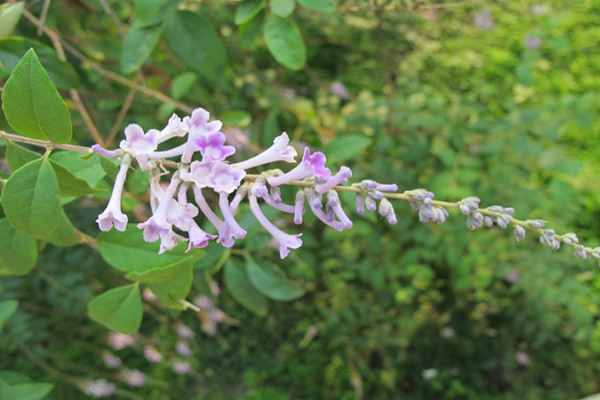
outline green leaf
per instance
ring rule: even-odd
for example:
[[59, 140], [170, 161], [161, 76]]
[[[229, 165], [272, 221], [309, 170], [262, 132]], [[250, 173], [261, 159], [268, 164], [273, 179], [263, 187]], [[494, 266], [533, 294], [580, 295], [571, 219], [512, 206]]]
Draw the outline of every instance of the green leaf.
[[176, 10], [181, 1], [182, 0], [135, 0], [135, 6], [136, 22], [139, 27], [143, 28], [163, 22], [173, 14]]
[[270, 0], [270, 6], [273, 13], [281, 17], [286, 17], [292, 14], [295, 8], [295, 0]]
[[14, 229], [10, 224], [6, 218], [0, 219], [0, 275], [24, 275], [31, 271], [35, 266], [37, 257], [37, 248], [36, 241], [32, 238]]
[[366, 136], [357, 134], [350, 134], [348, 135], [344, 135], [337, 137], [323, 147], [323, 151], [328, 155], [328, 161], [334, 163], [342, 162], [350, 159], [357, 158], [361, 153], [363, 151], [371, 145], [372, 139]]
[[4, 322], [8, 320], [14, 313], [16, 311], [18, 306], [18, 302], [15, 300], [3, 300], [5, 301], [0, 301], [0, 330], [2, 329]]
[[3, 111], [10, 126], [18, 133], [25, 136], [37, 139], [49, 140], [56, 143], [66, 143], [70, 141], [72, 134], [71, 120], [68, 109], [40, 62], [34, 50], [30, 49], [17, 65], [5, 85], [2, 95]]
[[136, 333], [140, 327], [143, 313], [140, 292], [137, 284], [132, 284], [112, 289], [98, 296], [91, 301], [88, 306], [88, 314], [91, 319], [102, 324], [112, 330], [130, 334]]
[[236, 25], [241, 25], [251, 20], [264, 8], [265, 4], [265, 0], [245, 0], [237, 9], [235, 14], [234, 21]]
[[31, 400], [40, 400], [47, 396], [52, 390], [54, 385], [49, 383], [18, 383], [20, 384], [9, 385], [5, 384], [0, 386], [0, 399], [6, 399]]
[[297, 0], [302, 6], [313, 10], [325, 13], [331, 14], [335, 12], [335, 0]]
[[209, 79], [216, 79], [222, 74], [228, 63], [227, 53], [221, 38], [210, 22], [207, 18], [198, 14], [188, 11], [178, 11], [175, 16], [169, 19], [166, 26], [166, 38], [171, 48], [176, 55], [187, 67]]
[[232, 125], [243, 128], [247, 126], [251, 123], [252, 117], [248, 112], [240, 110], [232, 110], [222, 114], [221, 117], [222, 123]]
[[289, 301], [303, 296], [305, 292], [301, 286], [291, 280], [277, 267], [265, 261], [259, 264], [253, 260], [249, 260], [246, 265], [247, 273], [249, 279], [253, 286], [260, 292], [271, 299], [279, 301]]
[[87, 159], [83, 159], [81, 155], [73, 152], [64, 151], [54, 153], [50, 156], [50, 160], [55, 164], [58, 164], [67, 170], [76, 177], [83, 180], [93, 187], [97, 187], [102, 183], [106, 173], [100, 163], [101, 157], [94, 155]]
[[2, 192], [1, 201], [6, 216], [13, 227], [18, 230], [34, 237], [43, 239], [53, 232], [59, 224], [62, 210], [59, 199], [59, 188], [55, 173], [47, 158], [41, 158], [28, 163], [13, 173], [6, 183]]
[[87, 182], [75, 176], [68, 170], [57, 163], [51, 160], [51, 164], [54, 169], [59, 185], [61, 195], [66, 196], [83, 196], [99, 192], [99, 190], [90, 187]]
[[165, 306], [174, 309], [185, 309], [179, 301], [186, 297], [191, 289], [193, 280], [193, 276], [194, 260], [184, 260], [170, 266], [152, 269], [143, 273], [132, 272], [126, 275], [126, 278], [132, 280], [148, 285]]
[[83, 238], [78, 234], [76, 229], [71, 222], [62, 209], [59, 223], [55, 230], [47, 236], [44, 240], [56, 246], [63, 247], [68, 247], [76, 245], [83, 243]]
[[108, 177], [114, 180], [118, 172], [119, 168], [119, 162], [117, 159], [100, 157], [100, 165], [105, 172]]
[[248, 279], [245, 269], [241, 267], [230, 258], [225, 265], [224, 270], [224, 279], [226, 287], [236, 301], [250, 311], [260, 316], [265, 316], [267, 313], [268, 301], [262, 294], [255, 289]]
[[18, 2], [13, 4], [3, 4], [0, 8], [0, 38], [10, 36], [20, 19], [24, 8], [25, 4], [24, 2]]
[[269, 50], [275, 59], [281, 64], [287, 68], [293, 70], [300, 70], [305, 66], [306, 58], [306, 48], [299, 30], [295, 22], [287, 18], [283, 18], [275, 16], [270, 16], [266, 21], [264, 28], [264, 36]]
[[186, 259], [191, 260], [198, 257], [199, 253], [195, 253], [185, 254], [186, 245], [182, 243], [174, 249], [162, 254], [158, 255], [159, 243], [148, 243], [143, 240], [142, 231], [137, 228], [135, 224], [129, 224], [125, 232], [119, 232], [114, 230], [100, 234], [97, 239], [101, 256], [106, 262], [116, 269], [127, 272], [145, 272], [155, 268], [168, 266], [182, 261]]
[[68, 89], [79, 86], [80, 81], [79, 76], [75, 69], [69, 63], [59, 59], [54, 49], [40, 42], [27, 38], [15, 37], [11, 37], [0, 40], [0, 77], [9, 75], [29, 49], [33, 48], [39, 58], [41, 63], [48, 74], [52, 82], [60, 89]]
[[164, 25], [160, 25], [143, 28], [139, 27], [135, 22], [130, 28], [123, 43], [121, 58], [121, 69], [126, 74], [134, 73], [151, 55], [158, 41], [163, 30]]
[[189, 91], [197, 81], [198, 77], [195, 73], [191, 72], [186, 72], [175, 77], [172, 82], [170, 91], [173, 98], [178, 100], [188, 93]]
[[42, 156], [41, 154], [30, 150], [11, 141], [8, 141], [6, 152], [6, 156], [9, 166], [12, 171], [15, 171], [27, 163], [39, 158]]

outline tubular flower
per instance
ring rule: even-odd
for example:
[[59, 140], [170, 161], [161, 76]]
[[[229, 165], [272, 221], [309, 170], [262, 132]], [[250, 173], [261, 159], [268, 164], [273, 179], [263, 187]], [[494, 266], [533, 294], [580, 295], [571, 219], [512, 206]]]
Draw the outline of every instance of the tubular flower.
[[154, 128], [145, 133], [139, 124], [130, 124], [125, 129], [125, 133], [126, 139], [120, 142], [120, 147], [123, 151], [128, 152], [131, 156], [135, 158], [142, 169], [145, 170], [149, 169], [148, 160], [158, 147], [158, 136], [160, 132]]
[[113, 226], [120, 231], [125, 231], [127, 226], [128, 218], [121, 210], [121, 200], [125, 181], [128, 169], [131, 163], [130, 156], [124, 156], [117, 174], [109, 202], [106, 208], [98, 217], [96, 221], [101, 231], [109, 231]]
[[289, 249], [297, 249], [302, 245], [301, 234], [288, 234], [282, 231], [270, 222], [263, 213], [258, 203], [257, 198], [254, 194], [250, 193], [249, 198], [250, 209], [259, 223], [271, 234], [279, 246], [280, 257], [283, 259], [287, 257], [289, 253]]
[[[232, 163], [229, 158], [236, 154], [236, 148], [227, 144], [221, 121], [211, 121], [209, 111], [199, 107], [188, 116], [181, 118], [174, 113], [162, 130], [151, 129], [146, 132], [137, 124], [130, 124], [125, 129], [125, 139], [120, 142], [120, 149], [110, 150], [94, 144], [92, 151], [102, 157], [122, 159], [107, 207], [96, 219], [100, 230], [107, 231], [113, 228], [124, 232], [129, 218], [121, 211], [121, 200], [128, 169], [135, 158], [142, 170], [150, 171], [149, 203], [152, 214], [146, 221], [137, 225], [143, 232], [144, 241], [151, 242], [160, 241], [159, 254], [172, 249], [181, 241], [188, 241], [187, 251], [208, 246], [211, 240], [229, 249], [248, 233], [235, 217], [243, 200], [248, 198], [251, 212], [264, 229], [270, 233], [279, 250], [282, 259], [288, 256], [290, 249], [298, 249], [302, 244], [301, 234], [288, 234], [267, 219], [259, 203], [259, 199], [268, 207], [292, 215], [294, 224], [302, 224], [305, 211], [310, 212], [320, 221], [337, 231], [349, 229], [353, 224], [339, 197], [338, 191], [354, 192], [357, 213], [376, 212], [393, 226], [398, 221], [391, 198], [407, 201], [423, 223], [435, 222], [441, 224], [449, 218], [449, 210], [454, 209], [466, 217], [466, 224], [469, 229], [492, 228], [512, 229], [515, 240], [525, 240], [527, 230], [537, 233], [540, 243], [557, 251], [562, 245], [571, 247], [575, 255], [584, 259], [600, 259], [600, 247], [592, 248], [581, 245], [575, 233], [560, 234], [546, 227], [546, 221], [539, 219], [518, 220], [514, 218], [514, 208], [496, 205], [481, 209], [481, 199], [471, 196], [454, 203], [435, 200], [434, 193], [422, 188], [397, 193], [398, 185], [391, 183], [382, 183], [369, 179], [348, 185], [353, 170], [343, 165], [333, 176], [326, 164], [326, 157], [324, 153], [304, 148], [302, 159], [296, 164], [297, 151], [291, 145], [287, 133], [281, 133], [267, 149], [250, 158]], [[273, 168], [257, 174], [248, 170], [278, 162], [294, 163], [293, 167], [286, 172]], [[178, 158], [177, 171], [172, 174], [170, 182], [161, 184], [161, 178], [169, 173], [164, 166], [172, 166], [171, 158]], [[158, 151], [158, 146], [177, 138], [184, 138], [184, 143]], [[214, 227], [216, 234], [206, 232], [201, 228], [203, 218]], [[281, 189], [284, 184], [298, 189], [294, 193]], [[215, 326], [206, 326], [205, 331], [215, 333]], [[188, 202], [188, 193], [191, 188], [194, 202]]]
[[267, 180], [270, 185], [277, 186], [296, 180], [298, 180], [313, 176], [324, 179], [329, 179], [331, 175], [330, 170], [325, 166], [326, 156], [321, 152], [310, 153], [310, 150], [307, 146], [304, 151], [303, 159], [298, 165], [288, 172], [282, 175], [275, 177], [269, 177]]

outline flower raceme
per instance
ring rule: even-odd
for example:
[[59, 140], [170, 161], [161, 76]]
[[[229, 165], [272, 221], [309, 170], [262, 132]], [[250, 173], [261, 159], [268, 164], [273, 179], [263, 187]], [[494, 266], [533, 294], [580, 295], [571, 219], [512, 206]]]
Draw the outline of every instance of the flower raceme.
[[[541, 220], [518, 220], [513, 217], [514, 209], [496, 205], [480, 209], [480, 198], [468, 197], [455, 203], [434, 200], [434, 194], [422, 188], [398, 193], [398, 185], [367, 180], [348, 185], [353, 171], [344, 165], [334, 175], [326, 165], [326, 157], [324, 153], [304, 148], [301, 160], [296, 162], [297, 152], [289, 143], [289, 137], [285, 132], [276, 138], [268, 149], [248, 159], [233, 163], [227, 161], [237, 150], [226, 143], [221, 121], [211, 120], [209, 112], [199, 107], [183, 119], [174, 114], [162, 130], [151, 129], [146, 132], [137, 124], [131, 124], [125, 128], [125, 137], [117, 150], [108, 150], [94, 144], [92, 150], [103, 157], [120, 159], [121, 163], [107, 207], [98, 217], [97, 222], [100, 230], [125, 230], [129, 218], [121, 211], [121, 199], [128, 169], [134, 159], [141, 169], [150, 172], [150, 199], [151, 217], [138, 225], [146, 242], [160, 242], [159, 254], [172, 249], [180, 242], [188, 242], [188, 250], [206, 247], [212, 240], [225, 247], [232, 247], [236, 241], [244, 238], [248, 232], [235, 220], [239, 205], [247, 196], [250, 210], [261, 226], [272, 236], [282, 258], [288, 257], [290, 249], [298, 249], [302, 244], [301, 233], [286, 233], [267, 218], [261, 206], [267, 206], [292, 215], [294, 224], [301, 224], [306, 210], [310, 210], [320, 221], [337, 231], [349, 230], [353, 224], [342, 206], [338, 191], [350, 191], [356, 195], [356, 210], [360, 215], [366, 211], [376, 212], [390, 224], [397, 224], [397, 217], [390, 198], [407, 201], [423, 223], [433, 222], [442, 223], [449, 218], [449, 209], [456, 209], [466, 216], [468, 229], [499, 227], [505, 229], [511, 225], [516, 241], [524, 240], [527, 230], [535, 231], [543, 245], [556, 251], [563, 244], [573, 247], [575, 255], [585, 259], [592, 258], [600, 259], [600, 248], [591, 248], [580, 245], [577, 236], [572, 233], [560, 235], [551, 229], [545, 229], [546, 222]], [[297, 164], [287, 172], [276, 169], [267, 170], [257, 175], [246, 171], [278, 162]], [[284, 204], [279, 189], [283, 184], [298, 187], [293, 204]], [[167, 159], [178, 157], [177, 170], [171, 174], [168, 184], [161, 183]], [[165, 150], [158, 150], [159, 145], [178, 137], [183, 143]], [[200, 217], [207, 220], [214, 227], [214, 233], [205, 232], [196, 220]], [[215, 192], [218, 200], [214, 210], [206, 199], [207, 190]]]

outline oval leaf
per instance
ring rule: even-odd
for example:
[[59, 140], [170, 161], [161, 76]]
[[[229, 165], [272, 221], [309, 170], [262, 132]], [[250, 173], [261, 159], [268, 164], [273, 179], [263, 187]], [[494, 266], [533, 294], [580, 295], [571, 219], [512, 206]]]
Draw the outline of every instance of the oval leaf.
[[137, 284], [133, 284], [112, 289], [100, 295], [92, 300], [88, 306], [88, 314], [91, 319], [102, 324], [112, 330], [130, 334], [136, 333], [140, 327], [143, 313], [140, 292]]
[[100, 234], [97, 239], [100, 253], [103, 259], [113, 267], [121, 271], [142, 273], [152, 269], [172, 265], [187, 259], [192, 260], [199, 256], [200, 253], [196, 252], [185, 255], [186, 246], [181, 243], [178, 247], [163, 254], [158, 255], [158, 250], [159, 246], [158, 242], [152, 243], [148, 243], [143, 240], [142, 232], [133, 224], [129, 224], [125, 232], [119, 232], [114, 230]]
[[72, 134], [72, 127], [69, 112], [64, 102], [40, 62], [34, 50], [30, 49], [13, 70], [10, 77], [6, 83], [2, 95], [3, 111], [8, 122], [12, 129], [21, 135], [37, 139], [48, 140], [57, 143], [66, 143], [70, 141]]
[[313, 10], [321, 12], [330, 14], [335, 12], [335, 0], [297, 0], [302, 6]]
[[241, 25], [251, 20], [264, 8], [265, 4], [264, 0], [246, 0], [237, 8], [234, 19], [234, 23], [237, 25]]
[[198, 14], [188, 11], [179, 11], [176, 15], [167, 21], [166, 30], [166, 37], [169, 44], [173, 51], [177, 56], [187, 67], [209, 79], [214, 79], [221, 75], [228, 62], [225, 47], [219, 35], [207, 18]]
[[357, 134], [351, 134], [347, 135], [344, 135], [337, 137], [323, 147], [323, 151], [328, 155], [328, 161], [334, 163], [345, 161], [349, 159], [355, 158], [364, 150], [370, 146], [372, 139], [366, 136]]
[[83, 238], [78, 234], [77, 230], [73, 225], [62, 209], [60, 218], [59, 223], [55, 230], [45, 238], [45, 242], [46, 241], [56, 246], [61, 247], [68, 247], [77, 245], [83, 243]]
[[284, 66], [292, 70], [300, 70], [305, 66], [306, 58], [306, 50], [305, 45], [297, 25], [291, 19], [274, 16], [270, 16], [267, 20], [264, 26], [264, 36], [269, 50], [275, 59]]
[[0, 8], [0, 38], [10, 36], [20, 19], [24, 8], [25, 4], [24, 2], [18, 2], [13, 4], [3, 4]]
[[53, 384], [47, 383], [18, 383], [20, 384], [8, 385], [0, 385], [0, 399], [6, 399], [31, 400], [42, 400], [53, 388]]
[[11, 275], [24, 275], [31, 271], [35, 266], [37, 257], [37, 248], [36, 241], [32, 238], [14, 229], [10, 224], [7, 219], [0, 219], [0, 275], [6, 274]]
[[225, 265], [224, 270], [224, 279], [226, 287], [236, 301], [250, 311], [260, 316], [265, 316], [267, 312], [268, 301], [263, 295], [254, 288], [248, 279], [245, 269], [230, 259]]
[[295, 6], [295, 0], [270, 0], [270, 5], [272, 12], [281, 17], [286, 17], [293, 13]]
[[39, 158], [43, 155], [42, 154], [32, 151], [22, 146], [18, 145], [13, 142], [9, 141], [7, 145], [6, 152], [6, 158], [8, 162], [9, 166], [12, 171], [15, 171], [27, 163]]
[[55, 50], [44, 44], [28, 38], [14, 37], [11, 37], [0, 40], [0, 76], [8, 76], [13, 70], [21, 59], [29, 49], [33, 48], [39, 58], [41, 63], [52, 81], [58, 89], [68, 89], [79, 86], [80, 80], [79, 76], [74, 68], [67, 62], [60, 60], [56, 54]]
[[144, 273], [129, 273], [126, 277], [135, 281], [147, 284], [148, 286], [166, 307], [180, 310], [185, 308], [179, 301], [186, 297], [191, 289], [193, 280], [193, 261], [185, 260], [172, 266], [153, 269]]
[[305, 292], [303, 288], [296, 283], [292, 281], [278, 268], [271, 264], [257, 263], [253, 260], [249, 260], [246, 265], [248, 277], [253, 286], [260, 292], [271, 299], [279, 301], [289, 301], [301, 297]]
[[19, 303], [15, 300], [3, 300], [5, 301], [0, 301], [0, 330], [1, 330], [4, 323], [6, 321], [12, 316], [17, 309]]
[[146, 28], [141, 28], [135, 22], [130, 28], [123, 43], [121, 58], [121, 68], [124, 73], [129, 74], [138, 69], [148, 58], [152, 53], [159, 39], [163, 29], [163, 25], [154, 26]]
[[139, 27], [145, 27], [157, 24], [163, 22], [175, 12], [181, 0], [135, 0], [135, 8], [136, 22]]
[[1, 200], [7, 219], [15, 229], [34, 237], [43, 239], [52, 233], [59, 225], [62, 210], [59, 199], [59, 189], [56, 176], [49, 161], [45, 158], [41, 158], [28, 163], [13, 173], [8, 180], [2, 192]]

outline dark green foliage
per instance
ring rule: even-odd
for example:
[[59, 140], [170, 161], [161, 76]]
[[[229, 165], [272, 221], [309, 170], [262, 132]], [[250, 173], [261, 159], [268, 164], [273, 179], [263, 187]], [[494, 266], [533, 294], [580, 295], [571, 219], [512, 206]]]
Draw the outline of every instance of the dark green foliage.
[[[0, 336], [0, 390], [30, 381], [9, 379], [3, 369], [21, 372], [35, 381], [55, 383], [50, 399], [84, 398], [73, 382], [42, 369], [32, 360], [42, 360], [65, 376], [89, 379], [106, 378], [125, 390], [118, 373], [103, 366], [100, 354], [108, 350], [105, 327], [88, 319], [88, 303], [104, 293], [122, 294], [108, 298], [111, 308], [90, 306], [93, 319], [113, 328], [141, 334], [135, 347], [114, 351], [128, 368], [146, 372], [148, 385], [127, 390], [144, 399], [187, 398], [284, 399], [574, 399], [600, 392], [600, 278], [596, 264], [575, 259], [568, 251], [553, 253], [531, 238], [516, 245], [510, 232], [498, 230], [468, 232], [463, 218], [455, 214], [445, 225], [422, 225], [405, 203], [395, 203], [399, 224], [391, 227], [374, 214], [352, 215], [353, 230], [335, 233], [307, 215], [302, 229], [281, 214], [269, 213], [287, 232], [303, 232], [304, 246], [282, 262], [263, 231], [243, 205], [238, 219], [249, 235], [232, 251], [214, 245], [186, 256], [183, 247], [156, 258], [157, 246], [145, 245], [137, 229], [100, 235], [93, 222], [105, 203], [117, 167], [109, 162], [58, 151], [45, 160], [1, 142], [0, 149], [14, 175], [29, 165], [49, 176], [67, 174], [71, 185], [53, 185], [52, 212], [36, 215], [37, 227], [66, 226], [67, 216], [81, 231], [98, 238], [99, 253], [83, 245], [62, 249], [36, 241], [10, 226], [15, 204], [2, 204], [0, 248], [25, 253], [19, 266], [4, 251], [0, 256], [0, 275], [30, 273], [0, 279], [0, 305], [5, 317]], [[597, 1], [550, 0], [542, 12], [534, 11], [535, 2], [479, 2], [357, 1], [269, 0], [181, 2], [140, 1], [107, 1], [129, 35], [126, 40], [99, 2], [78, 2], [61, 8], [52, 2], [46, 23], [105, 69], [143, 74], [144, 85], [194, 107], [203, 106], [225, 121], [228, 132], [250, 131], [250, 143], [266, 148], [283, 129], [294, 139], [326, 151], [333, 167], [352, 166], [354, 181], [369, 178], [398, 183], [402, 190], [426, 186], [440, 199], [455, 200], [471, 195], [481, 196], [483, 205], [515, 206], [518, 218], [548, 218], [559, 231], [574, 230], [590, 245], [600, 245], [599, 115], [600, 63]], [[51, 80], [61, 89], [77, 86], [101, 133], [108, 134], [130, 89], [106, 79], [72, 57], [67, 66], [56, 59], [48, 39], [38, 37], [34, 27], [22, 19], [11, 38], [0, 39], [0, 76], [5, 77], [24, 53], [22, 43], [32, 43]], [[118, 132], [129, 123], [161, 128], [175, 108], [138, 92]], [[189, 325], [195, 333], [190, 376], [173, 373], [171, 361], [186, 358], [175, 353], [177, 322]], [[124, 207], [132, 224], [145, 217], [144, 174], [132, 171]], [[191, 301], [200, 294], [225, 313], [214, 334], [209, 310], [180, 312], [183, 297]], [[86, 145], [92, 144], [80, 115], [72, 111], [74, 141]], [[145, 361], [142, 348], [151, 342], [165, 358], [157, 365]], [[491, 29], [480, 28], [473, 21], [485, 10], [492, 16]], [[152, 287], [159, 300], [139, 302], [139, 293]], [[27, 10], [39, 16], [41, 6], [33, 1]], [[347, 210], [353, 209], [353, 197], [342, 195]], [[283, 190], [284, 201], [292, 202], [293, 192]], [[4, 117], [0, 116], [0, 129], [11, 130]], [[1, 177], [8, 178], [9, 170], [0, 166]]]

